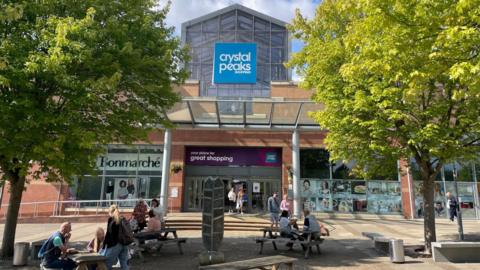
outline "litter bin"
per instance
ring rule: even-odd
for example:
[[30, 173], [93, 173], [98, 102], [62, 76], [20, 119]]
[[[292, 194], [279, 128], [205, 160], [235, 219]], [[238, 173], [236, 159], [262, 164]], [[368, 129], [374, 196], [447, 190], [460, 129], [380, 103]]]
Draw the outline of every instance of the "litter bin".
[[404, 249], [403, 240], [399, 239], [391, 239], [390, 242], [390, 256], [391, 262], [398, 263], [403, 263], [405, 262]]
[[30, 244], [26, 242], [17, 242], [19, 243], [15, 243], [14, 248], [13, 265], [16, 266], [22, 266], [27, 264], [28, 262]]

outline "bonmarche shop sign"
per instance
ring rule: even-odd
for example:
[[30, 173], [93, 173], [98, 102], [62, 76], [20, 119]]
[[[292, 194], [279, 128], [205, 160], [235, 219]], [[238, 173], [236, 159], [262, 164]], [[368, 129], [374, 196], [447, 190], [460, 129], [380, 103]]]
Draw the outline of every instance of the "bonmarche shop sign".
[[162, 154], [139, 154], [141, 155], [133, 154], [126, 154], [116, 153], [114, 154], [110, 154], [107, 156], [99, 156], [97, 159], [97, 167], [100, 169], [113, 170], [132, 170], [136, 169], [143, 170], [149, 170], [156, 169], [161, 170], [162, 164]]

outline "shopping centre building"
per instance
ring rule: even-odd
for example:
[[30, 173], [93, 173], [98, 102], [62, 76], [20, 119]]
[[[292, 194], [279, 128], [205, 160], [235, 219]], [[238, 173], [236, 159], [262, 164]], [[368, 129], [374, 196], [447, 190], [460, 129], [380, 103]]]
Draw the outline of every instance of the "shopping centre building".
[[[183, 98], [166, 115], [175, 125], [175, 129], [161, 129], [150, 134], [150, 143], [139, 143], [132, 146], [113, 144], [105, 146], [105, 154], [97, 158], [97, 175], [86, 175], [74, 178], [71, 184], [52, 184], [33, 180], [24, 193], [21, 211], [24, 215], [52, 213], [61, 214], [74, 206], [86, 209], [107, 206], [100, 200], [113, 200], [162, 198], [170, 211], [201, 211], [203, 183], [208, 177], [219, 178], [225, 183], [225, 196], [230, 188], [246, 190], [246, 213], [265, 212], [267, 199], [274, 191], [299, 198], [298, 208], [307, 207], [320, 212], [361, 212], [381, 214], [402, 214], [408, 218], [422, 216], [421, 183], [414, 165], [409, 169], [399, 162], [390, 175], [373, 179], [358, 179], [351, 172], [352, 163], [330, 162], [324, 143], [326, 132], [308, 116], [311, 111], [322, 110], [322, 105], [311, 102], [312, 91], [301, 89], [292, 80], [292, 71], [284, 66], [291, 54], [291, 38], [284, 22], [240, 5], [233, 5], [182, 24], [181, 39], [190, 48], [191, 58], [186, 65], [191, 77], [176, 89]], [[453, 191], [454, 166], [459, 176], [458, 187], [464, 218], [480, 218], [478, 199], [480, 166], [457, 164], [448, 164], [439, 176], [434, 187], [437, 216], [445, 216], [445, 191]], [[8, 195], [6, 188], [2, 193], [2, 214], [6, 209]], [[131, 208], [134, 202], [119, 203], [126, 208]], [[46, 203], [47, 202], [69, 201], [62, 203]]]

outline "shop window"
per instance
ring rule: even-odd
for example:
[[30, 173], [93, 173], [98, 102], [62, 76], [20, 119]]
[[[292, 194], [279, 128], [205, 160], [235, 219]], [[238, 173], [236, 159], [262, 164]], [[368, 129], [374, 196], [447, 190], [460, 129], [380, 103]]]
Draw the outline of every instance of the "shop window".
[[303, 207], [313, 211], [328, 212], [341, 212], [345, 213], [360, 212], [367, 212], [381, 214], [397, 214], [401, 213], [401, 191], [399, 182], [387, 181], [340, 180], [302, 179], [301, 194], [303, 202]]
[[117, 203], [121, 206], [128, 207], [133, 206], [134, 202], [125, 200], [133, 200], [139, 198], [155, 198], [151, 195], [159, 196], [162, 162], [162, 146], [144, 145], [127, 146], [125, 145], [109, 145], [106, 153], [97, 158], [98, 176], [90, 176], [78, 177], [76, 184], [76, 191], [69, 192], [76, 195], [76, 200], [106, 200]]

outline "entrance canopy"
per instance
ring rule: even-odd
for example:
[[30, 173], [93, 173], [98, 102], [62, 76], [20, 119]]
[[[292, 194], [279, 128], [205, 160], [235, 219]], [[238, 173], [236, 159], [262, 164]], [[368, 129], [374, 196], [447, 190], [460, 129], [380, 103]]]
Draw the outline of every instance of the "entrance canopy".
[[298, 101], [287, 101], [272, 99], [259, 99], [255, 98], [247, 100], [238, 100], [214, 98], [184, 98], [179, 102], [167, 113], [167, 117], [175, 124], [181, 127], [218, 128], [236, 128], [259, 129], [282, 129], [286, 130], [301, 129], [320, 129], [320, 126], [309, 115], [310, 112], [318, 111], [323, 109], [323, 105], [304, 100]]

